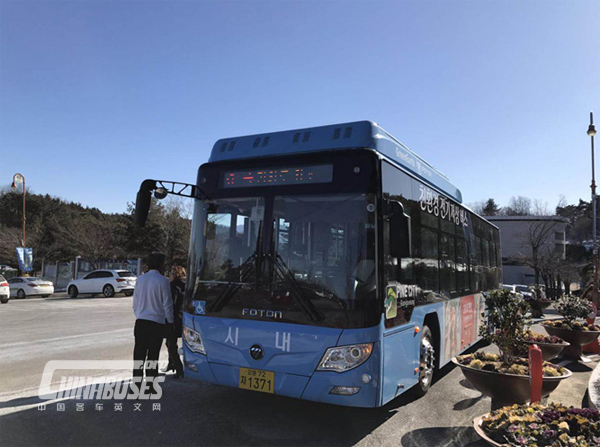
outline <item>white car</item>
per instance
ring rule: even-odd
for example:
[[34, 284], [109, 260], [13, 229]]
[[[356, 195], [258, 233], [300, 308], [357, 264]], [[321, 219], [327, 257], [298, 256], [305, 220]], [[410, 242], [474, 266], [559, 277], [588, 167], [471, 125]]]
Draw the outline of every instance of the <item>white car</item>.
[[533, 298], [533, 293], [531, 289], [528, 286], [524, 285], [517, 285], [519, 284], [515, 285], [516, 291], [516, 292], [522, 294], [525, 299], [529, 299]]
[[4, 277], [4, 276], [0, 275], [0, 302], [3, 304], [8, 302], [10, 297], [10, 290], [9, 285], [7, 281]]
[[23, 299], [29, 296], [37, 296], [48, 297], [54, 293], [54, 286], [52, 282], [43, 280], [42, 278], [36, 277], [15, 277], [8, 280], [10, 291], [10, 296]]
[[133, 294], [137, 278], [132, 272], [125, 270], [97, 270], [88, 274], [81, 279], [73, 280], [67, 285], [67, 291], [70, 297], [74, 298], [81, 294], [92, 294], [90, 295], [102, 294], [106, 297], [112, 297], [117, 293], [123, 293], [129, 297]]
[[502, 284], [502, 288], [503, 288], [512, 292], [521, 294], [524, 298], [528, 299], [532, 297], [533, 294], [527, 285], [510, 285]]

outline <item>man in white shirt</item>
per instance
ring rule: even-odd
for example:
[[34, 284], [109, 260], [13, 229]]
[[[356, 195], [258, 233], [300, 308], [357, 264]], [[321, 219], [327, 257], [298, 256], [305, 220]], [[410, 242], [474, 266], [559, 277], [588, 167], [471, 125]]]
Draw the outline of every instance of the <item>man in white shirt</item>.
[[143, 376], [145, 363], [150, 362], [146, 367], [146, 377], [149, 382], [157, 376], [159, 355], [165, 332], [172, 328], [174, 320], [172, 299], [169, 279], [161, 273], [164, 269], [165, 255], [158, 253], [151, 253], [147, 261], [148, 272], [137, 279], [133, 297], [133, 310], [136, 317], [134, 332], [135, 339], [133, 379], [140, 386]]

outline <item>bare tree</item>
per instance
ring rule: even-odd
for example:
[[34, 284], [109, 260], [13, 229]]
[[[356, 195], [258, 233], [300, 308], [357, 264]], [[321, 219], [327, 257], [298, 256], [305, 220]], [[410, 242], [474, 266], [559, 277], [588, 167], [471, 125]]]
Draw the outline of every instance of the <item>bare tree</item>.
[[533, 204], [531, 208], [531, 215], [540, 216], [547, 216], [551, 214], [548, 207], [548, 203], [539, 199], [533, 199]]
[[562, 261], [560, 265], [558, 270], [564, 286], [566, 294], [570, 294], [570, 287], [571, 283], [581, 280], [580, 271], [572, 262], [566, 261]]
[[[564, 194], [560, 194], [559, 197], [558, 204], [557, 202], [556, 210], [563, 208], [564, 208], [569, 205], [565, 195]], [[558, 215], [558, 210], [557, 213]]]
[[12, 228], [4, 226], [0, 226], [0, 259], [7, 260], [12, 259], [16, 260], [16, 254], [15, 247], [21, 246], [21, 229], [17, 228]]
[[71, 246], [84, 259], [90, 263], [94, 269], [98, 269], [100, 264], [99, 261], [109, 258], [119, 258], [122, 254], [122, 249], [118, 244], [115, 237], [113, 225], [105, 219], [95, 218], [88, 216], [76, 220], [72, 220], [70, 224], [63, 225], [57, 228], [57, 238], [61, 243]]
[[193, 202], [187, 199], [176, 197], [171, 197], [164, 203], [164, 218], [161, 227], [163, 232], [164, 250], [166, 257], [166, 265], [169, 266], [176, 264], [185, 264], [188, 253], [191, 229], [191, 218]]
[[509, 201], [509, 205], [503, 209], [507, 215], [511, 215], [522, 216], [531, 214], [532, 203], [532, 199], [522, 196], [513, 196]]
[[539, 284], [541, 271], [542, 257], [547, 256], [552, 259], [555, 250], [554, 241], [554, 234], [559, 224], [556, 220], [546, 219], [533, 219], [527, 222], [527, 228], [522, 232], [517, 234], [526, 248], [525, 252], [520, 253], [517, 260], [533, 268], [535, 275], [535, 283]]
[[540, 274], [545, 284], [547, 293], [549, 297], [557, 297], [557, 290], [558, 286], [557, 281], [562, 260], [562, 256], [554, 250], [546, 249], [548, 250], [542, 250], [542, 254], [538, 258], [538, 263]]
[[482, 201], [473, 202], [467, 205], [474, 212], [479, 215], [483, 215], [486, 203], [487, 202], [482, 200]]

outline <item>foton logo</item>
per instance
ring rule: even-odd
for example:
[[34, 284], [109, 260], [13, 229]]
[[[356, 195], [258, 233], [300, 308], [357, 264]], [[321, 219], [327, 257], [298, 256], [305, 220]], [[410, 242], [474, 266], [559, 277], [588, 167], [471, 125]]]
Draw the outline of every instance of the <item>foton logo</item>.
[[260, 309], [256, 309], [244, 308], [242, 311], [242, 315], [246, 316], [257, 317], [263, 317], [277, 319], [282, 319], [283, 315], [281, 311], [265, 310]]

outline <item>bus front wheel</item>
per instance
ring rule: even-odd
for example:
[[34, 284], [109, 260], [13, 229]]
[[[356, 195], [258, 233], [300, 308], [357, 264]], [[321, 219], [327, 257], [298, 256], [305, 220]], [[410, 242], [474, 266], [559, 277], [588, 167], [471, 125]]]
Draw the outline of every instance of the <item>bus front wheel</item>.
[[435, 358], [436, 354], [435, 350], [435, 346], [432, 333], [428, 326], [423, 326], [421, 333], [421, 339], [419, 351], [419, 376], [417, 385], [415, 387], [415, 392], [417, 396], [424, 396], [430, 388], [433, 381], [433, 377], [435, 370]]

